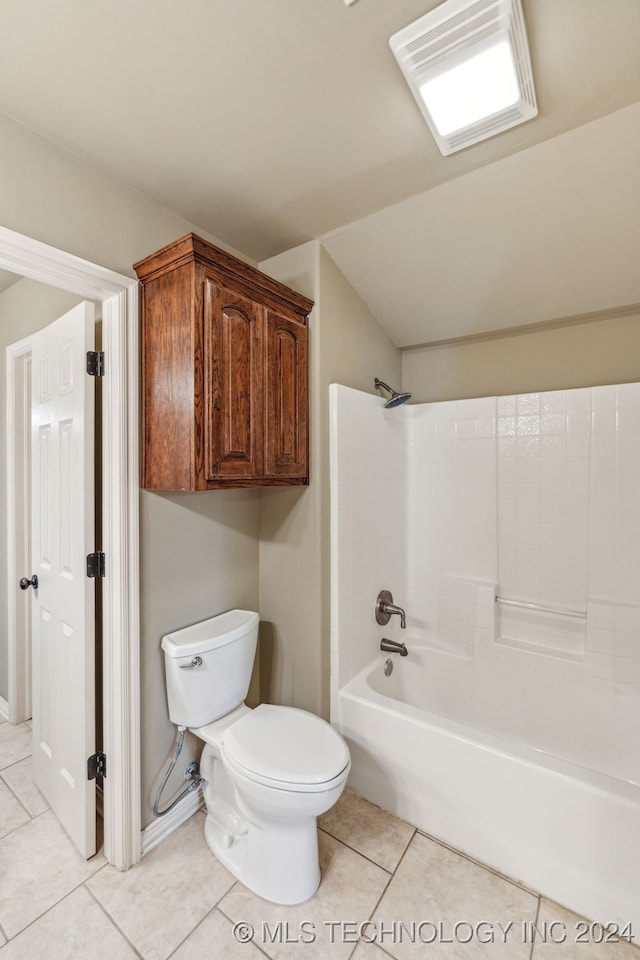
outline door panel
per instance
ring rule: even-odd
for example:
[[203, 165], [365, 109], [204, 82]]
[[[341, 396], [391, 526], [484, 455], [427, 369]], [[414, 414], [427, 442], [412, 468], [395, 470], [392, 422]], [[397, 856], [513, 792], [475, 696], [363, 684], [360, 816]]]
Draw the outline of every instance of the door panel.
[[205, 328], [205, 420], [206, 424], [205, 475], [207, 480], [258, 477], [262, 475], [263, 465], [262, 434], [262, 308], [251, 301], [206, 279], [205, 284], [204, 324]]
[[84, 857], [95, 854], [95, 781], [87, 781], [87, 759], [95, 750], [95, 583], [86, 577], [86, 555], [94, 550], [94, 380], [86, 374], [86, 351], [93, 348], [95, 321], [93, 304], [83, 303], [32, 337], [32, 570], [38, 577], [38, 589], [33, 591], [33, 758], [35, 782]]
[[308, 475], [308, 433], [307, 404], [308, 382], [307, 328], [299, 323], [279, 315], [272, 311], [267, 311], [266, 322], [265, 382], [265, 471], [266, 477], [303, 478]]

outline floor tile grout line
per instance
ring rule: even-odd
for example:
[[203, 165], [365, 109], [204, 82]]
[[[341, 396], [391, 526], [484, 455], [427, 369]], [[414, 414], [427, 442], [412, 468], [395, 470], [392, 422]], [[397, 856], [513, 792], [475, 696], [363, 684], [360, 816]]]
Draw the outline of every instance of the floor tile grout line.
[[[460, 851], [416, 828], [415, 827], [413, 836], [407, 845], [395, 869], [371, 913], [369, 919], [372, 920], [386, 894], [391, 883], [395, 877], [414, 839], [418, 835], [437, 844], [468, 861], [485, 869], [499, 878], [521, 889], [526, 893], [534, 897], [536, 901], [535, 922], [537, 924], [542, 899], [542, 895], [524, 887], [480, 862], [466, 855]], [[376, 940], [374, 945], [392, 960], [398, 960], [395, 954], [390, 953]], [[535, 931], [528, 959], [533, 960], [535, 944]], [[367, 942], [359, 938], [358, 943]]]
[[[376, 941], [374, 945], [382, 952], [385, 956], [390, 958], [390, 960], [399, 960], [396, 956], [392, 954], [384, 947], [383, 947]], [[360, 940], [359, 943], [366, 942], [364, 943], [368, 942]]]
[[538, 898], [534, 922], [535, 929], [533, 934], [531, 946], [528, 960], [533, 960], [535, 947], [536, 946], [537, 930], [538, 921], [540, 913], [542, 899], [540, 895]]
[[[16, 790], [7, 779], [6, 780], [2, 774], [7, 770], [11, 769], [11, 767], [7, 767], [4, 771], [0, 771], [0, 778], [22, 804], [25, 808], [32, 818], [37, 816], [46, 811], [41, 809], [40, 813], [35, 813], [33, 815], [26, 805], [25, 801], [22, 800]], [[35, 783], [32, 778], [34, 788], [35, 788], [39, 796], [46, 805], [46, 809], [50, 809], [48, 802]], [[18, 767], [18, 764], [14, 765]]]
[[372, 921], [374, 915], [378, 909], [387, 891], [389, 886], [395, 877], [412, 843], [417, 831], [414, 831], [413, 835], [402, 854], [393, 872], [390, 874], [386, 884], [377, 901], [370, 913], [368, 919]]
[[189, 938], [205, 921], [217, 908], [220, 902], [233, 888], [237, 882], [235, 876], [230, 886], [207, 911], [203, 916], [172, 951], [166, 959], [169, 960]]
[[8, 943], [14, 941], [26, 931], [57, 907], [87, 882], [83, 880], [68, 891], [57, 900], [51, 904], [36, 917], [32, 920], [23, 928], [17, 932], [14, 936], [10, 937], [6, 934], [6, 929], [2, 928], [7, 938]]
[[16, 792], [8, 782], [4, 778], [2, 775], [2, 771], [0, 771], [0, 779], [27, 814], [30, 820], [34, 818], [34, 817], [20, 798]]
[[[268, 954], [263, 944], [259, 944], [252, 940], [251, 943], [267, 960], [273, 960], [270, 954]], [[221, 898], [211, 912], [216, 911], [223, 917], [231, 923], [233, 923], [232, 919], [228, 917], [220, 907], [220, 901], [225, 898]], [[241, 881], [236, 881], [235, 887]]]
[[5, 833], [0, 835], [0, 845], [2, 841], [10, 837], [17, 831], [25, 827], [35, 819], [29, 816], [28, 819], [24, 821], [16, 826], [10, 829]]
[[[215, 906], [222, 914], [225, 917], [232, 923], [234, 923], [234, 919], [226, 913], [221, 905], [221, 904], [224, 897], [222, 897]], [[234, 888], [241, 882], [237, 880], [229, 889], [225, 895], [225, 897], [232, 892]]]
[[9, 830], [4, 834], [0, 838], [0, 844], [21, 829], [26, 828], [28, 824], [32, 823], [36, 818], [29, 815], [27, 820]]
[[500, 871], [459, 848], [453, 846], [442, 839], [427, 833], [419, 828], [416, 828], [416, 832], [428, 840], [433, 842], [472, 863], [491, 873], [497, 877], [519, 888], [524, 892], [536, 897], [543, 896], [540, 892], [530, 887], [518, 880]]
[[[537, 918], [543, 900], [556, 905], [558, 907], [571, 913], [577, 913], [572, 908], [553, 900], [542, 892], [531, 887], [477, 859], [459, 848], [455, 847], [443, 840], [427, 833], [423, 830], [416, 828], [418, 834], [485, 870], [505, 882], [509, 883], [529, 895], [535, 898], [537, 902], [536, 913]], [[595, 922], [579, 914], [575, 914], [588, 922]], [[631, 944], [640, 950], [640, 944]], [[532, 960], [533, 955], [528, 960]], [[535, 945], [535, 937], [533, 947]]]
[[[115, 920], [109, 913], [104, 905], [100, 901], [87, 884], [85, 880], [82, 885], [101, 911], [107, 920], [117, 931], [129, 945], [140, 960], [145, 960], [145, 956], [133, 943], [128, 936], [120, 927]], [[96, 872], [95, 876], [110, 864], [106, 864]]]
[[[412, 836], [403, 851], [393, 872], [385, 871], [388, 875], [387, 881], [369, 915], [367, 920], [373, 922], [373, 918], [386, 894], [391, 883], [395, 877], [398, 870], [412, 842], [418, 831], [415, 827]], [[360, 944], [366, 942], [360, 937], [356, 943], [354, 948], [348, 956], [348, 960], [352, 957]], [[376, 940], [375, 946], [383, 950], [383, 952], [394, 960], [398, 959], [379, 946]]]
[[32, 753], [29, 753], [24, 756], [5, 764], [4, 766], [0, 767], [0, 776], [6, 771], [7, 771], [32, 758]]
[[[18, 760], [14, 763], [10, 763], [5, 767], [0, 770], [0, 779], [9, 789], [16, 799], [20, 801], [25, 809], [30, 815], [30, 811], [26, 807], [14, 789], [4, 775], [9, 770], [13, 770], [14, 767], [18, 767], [27, 760], [31, 760], [32, 758], [30, 753], [28, 757], [23, 757], [22, 760]], [[33, 771], [31, 778], [33, 781]], [[40, 793], [39, 789], [37, 793]]]
[[[384, 871], [392, 876], [397, 866], [392, 870], [390, 870], [371, 858], [371, 857], [359, 850], [344, 839], [336, 836], [325, 828], [318, 827], [318, 831], [324, 833], [366, 860], [373, 865]], [[403, 850], [398, 861], [399, 864], [408, 846], [416, 832], [416, 828], [415, 827], [412, 836], [406, 846]]]
[[[242, 881], [237, 880], [233, 885], [214, 907], [223, 917], [234, 925], [235, 921], [225, 911], [221, 905], [226, 896], [233, 891], [234, 887], [239, 886], [243, 886]], [[265, 947], [252, 940], [252, 944], [269, 960], [273, 960], [273, 957], [267, 952]]]
[[[579, 914], [574, 910], [552, 899], [551, 897], [541, 893], [539, 896], [541, 909], [543, 901], [550, 907], [554, 907], [572, 914], [579, 918], [579, 920], [592, 924], [598, 925], [600, 922], [596, 920], [592, 920]], [[627, 938], [617, 936], [615, 940], [607, 942], [623, 942], [635, 948], [640, 951], [640, 943], [631, 942]], [[635, 933], [632, 939], [636, 939]], [[640, 952], [638, 955], [640, 960]]]
[[11, 830], [0, 838], [0, 845], [2, 845], [3, 841], [7, 839], [20, 830], [28, 827], [29, 824], [33, 823], [49, 812], [51, 812], [51, 808], [49, 806], [46, 810], [42, 811], [38, 814], [33, 816], [29, 814], [29, 819]]
[[351, 950], [347, 955], [345, 959], [346, 960], [351, 960], [358, 948], [361, 940], [357, 940], [354, 944]]

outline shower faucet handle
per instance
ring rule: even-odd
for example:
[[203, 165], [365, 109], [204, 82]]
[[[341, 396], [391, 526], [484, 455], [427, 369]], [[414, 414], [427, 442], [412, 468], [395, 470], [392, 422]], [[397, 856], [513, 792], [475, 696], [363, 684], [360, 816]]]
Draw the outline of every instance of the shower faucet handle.
[[406, 618], [404, 609], [394, 604], [391, 592], [387, 590], [381, 590], [378, 595], [375, 606], [375, 618], [377, 623], [381, 625], [385, 625], [389, 622], [391, 615], [400, 615], [400, 625], [402, 629], [406, 629]]

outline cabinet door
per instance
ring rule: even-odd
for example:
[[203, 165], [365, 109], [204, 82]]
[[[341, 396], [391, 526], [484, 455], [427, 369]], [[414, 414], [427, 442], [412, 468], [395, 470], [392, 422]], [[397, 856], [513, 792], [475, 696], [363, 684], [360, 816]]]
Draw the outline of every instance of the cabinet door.
[[265, 327], [265, 476], [272, 478], [306, 479], [308, 475], [308, 331], [305, 325], [267, 309]]
[[204, 293], [204, 381], [205, 477], [207, 481], [258, 478], [263, 475], [263, 432], [262, 428], [263, 384], [262, 344], [263, 308], [206, 277]]

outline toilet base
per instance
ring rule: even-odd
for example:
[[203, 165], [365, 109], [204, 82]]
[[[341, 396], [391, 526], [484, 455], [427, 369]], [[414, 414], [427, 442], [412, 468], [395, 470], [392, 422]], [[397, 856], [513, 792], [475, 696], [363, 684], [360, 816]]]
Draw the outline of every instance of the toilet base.
[[231, 834], [214, 814], [208, 814], [205, 821], [204, 834], [208, 847], [221, 863], [241, 882], [253, 892], [265, 899], [281, 905], [293, 905], [305, 902], [315, 894], [320, 882], [316, 818], [276, 827], [271, 823], [266, 830], [256, 823], [247, 823], [245, 832], [238, 835]]

